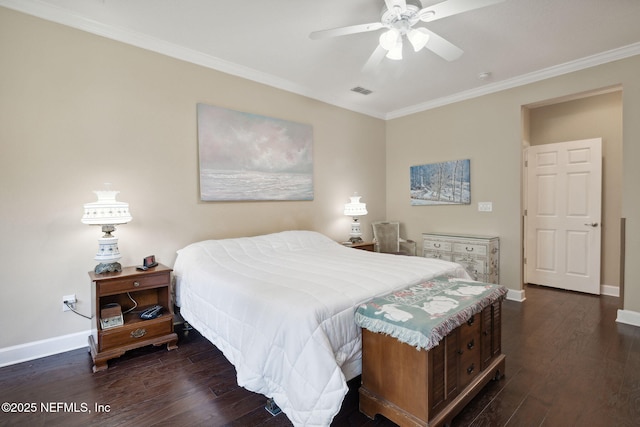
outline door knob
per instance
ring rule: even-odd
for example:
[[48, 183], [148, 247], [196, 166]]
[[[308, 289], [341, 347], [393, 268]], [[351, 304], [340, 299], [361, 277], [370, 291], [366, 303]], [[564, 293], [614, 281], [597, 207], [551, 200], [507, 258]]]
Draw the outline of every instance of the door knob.
[[594, 223], [586, 223], [583, 225], [587, 226], [596, 227], [599, 225], [597, 222], [592, 222]]

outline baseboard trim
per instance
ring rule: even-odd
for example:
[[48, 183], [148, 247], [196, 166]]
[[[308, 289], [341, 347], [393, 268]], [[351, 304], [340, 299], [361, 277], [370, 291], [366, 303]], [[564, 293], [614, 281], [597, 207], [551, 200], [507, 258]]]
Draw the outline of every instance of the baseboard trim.
[[601, 294], [603, 295], [616, 297], [620, 297], [620, 287], [607, 285], [602, 284], [604, 285], [601, 285]]
[[506, 294], [506, 299], [518, 302], [524, 302], [526, 299], [525, 295], [525, 291], [524, 289], [520, 290], [516, 290], [508, 289], [507, 296]]
[[635, 311], [619, 309], [617, 315], [616, 322], [621, 323], [628, 324], [634, 326], [640, 326], [640, 313]]
[[[0, 349], [0, 367], [12, 365], [84, 347], [87, 347], [88, 337], [91, 333], [91, 330], [85, 331], [52, 338]], [[616, 322], [640, 327], [640, 313], [628, 310], [618, 310]], [[506, 299], [511, 301], [522, 302], [526, 300], [525, 291], [508, 289]], [[609, 288], [620, 289], [615, 287], [606, 287]], [[618, 296], [612, 294], [606, 295]]]
[[7, 366], [40, 358], [88, 346], [88, 336], [91, 335], [91, 330], [85, 331], [42, 340], [0, 349], [0, 367]]

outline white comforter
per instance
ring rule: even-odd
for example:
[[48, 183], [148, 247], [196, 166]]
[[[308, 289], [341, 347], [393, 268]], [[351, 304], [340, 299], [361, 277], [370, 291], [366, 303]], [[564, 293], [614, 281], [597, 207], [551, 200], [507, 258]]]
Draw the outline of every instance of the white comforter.
[[354, 312], [358, 305], [374, 297], [443, 274], [464, 278], [469, 278], [460, 265], [440, 260], [374, 253], [345, 247], [316, 232], [304, 231], [287, 231], [258, 237], [205, 241], [192, 244], [179, 251], [174, 270], [177, 280], [177, 303], [184, 318], [221, 350], [236, 368], [238, 385], [272, 398], [296, 426], [328, 426], [339, 410], [347, 389], [346, 380], [360, 374], [361, 333], [354, 321]]

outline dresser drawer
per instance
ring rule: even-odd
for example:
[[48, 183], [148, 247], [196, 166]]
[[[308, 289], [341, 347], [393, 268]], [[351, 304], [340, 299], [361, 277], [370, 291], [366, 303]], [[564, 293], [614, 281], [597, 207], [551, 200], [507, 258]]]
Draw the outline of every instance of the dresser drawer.
[[486, 260], [481, 258], [477, 260], [475, 257], [468, 255], [454, 254], [452, 260], [463, 265], [472, 276], [477, 274], [484, 275], [486, 272], [485, 264]]
[[452, 257], [450, 252], [442, 252], [430, 250], [423, 250], [423, 257], [430, 258], [434, 258], [448, 261], [452, 261]]
[[123, 326], [107, 330], [101, 332], [100, 351], [104, 351], [114, 348], [124, 347], [137, 344], [138, 342], [172, 333], [173, 320], [173, 316], [165, 314], [165, 315], [155, 319], [144, 321], [139, 321], [127, 323]]
[[481, 355], [479, 346], [476, 346], [474, 350], [465, 352], [461, 355], [459, 369], [459, 387], [463, 389], [481, 372]]
[[467, 348], [468, 344], [471, 340], [475, 340], [475, 344], [479, 346], [479, 341], [481, 326], [481, 314], [477, 313], [471, 317], [468, 321], [459, 326], [460, 342], [460, 346]]
[[118, 294], [123, 292], [134, 291], [168, 285], [170, 282], [170, 276], [169, 271], [152, 275], [149, 274], [137, 277], [134, 276], [120, 279], [116, 279], [100, 282], [98, 285], [98, 295], [101, 296], [113, 294]]
[[452, 244], [449, 242], [434, 240], [430, 240], [427, 239], [423, 240], [423, 249], [426, 250], [430, 250], [445, 251], [450, 252], [452, 249]]
[[468, 243], [453, 243], [453, 252], [457, 253], [466, 254], [470, 254], [481, 255], [483, 256], [487, 254], [487, 245]]
[[459, 373], [460, 386], [463, 388], [481, 371], [481, 331], [482, 315], [479, 313], [470, 318], [467, 322], [463, 323], [459, 328], [459, 352], [460, 356]]

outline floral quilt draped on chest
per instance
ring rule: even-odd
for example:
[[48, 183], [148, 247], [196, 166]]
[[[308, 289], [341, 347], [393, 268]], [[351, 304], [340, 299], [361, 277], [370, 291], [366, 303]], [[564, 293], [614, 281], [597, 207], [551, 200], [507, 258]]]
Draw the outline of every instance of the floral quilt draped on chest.
[[374, 299], [358, 307], [355, 318], [358, 325], [371, 331], [387, 334], [416, 348], [428, 350], [438, 345], [441, 339], [470, 318], [474, 314], [506, 295], [507, 290], [504, 286], [441, 276], [433, 279]]

